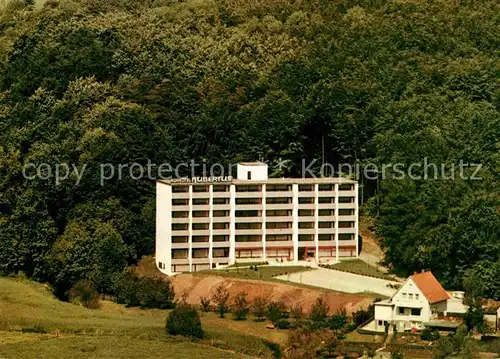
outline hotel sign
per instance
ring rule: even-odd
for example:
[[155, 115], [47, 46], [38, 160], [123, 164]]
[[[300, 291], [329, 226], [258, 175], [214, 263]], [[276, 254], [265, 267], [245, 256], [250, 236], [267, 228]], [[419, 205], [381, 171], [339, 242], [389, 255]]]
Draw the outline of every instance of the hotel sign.
[[213, 176], [209, 177], [194, 177], [190, 178], [186, 177], [174, 179], [173, 179], [169, 182], [174, 183], [211, 183], [226, 182], [230, 182], [234, 179], [233, 178], [232, 176]]

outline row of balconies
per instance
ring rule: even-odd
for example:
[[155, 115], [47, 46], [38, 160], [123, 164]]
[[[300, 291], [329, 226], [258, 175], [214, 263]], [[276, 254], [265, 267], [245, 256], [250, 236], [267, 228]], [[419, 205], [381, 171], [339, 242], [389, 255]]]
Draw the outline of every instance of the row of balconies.
[[[246, 205], [244, 206], [237, 206], [235, 209], [235, 217], [263, 217], [264, 215], [269, 218], [277, 217], [281, 216], [285, 217], [293, 215], [293, 207], [289, 206], [279, 205], [266, 206], [265, 213], [261, 205]], [[323, 216], [328, 215], [328, 213], [334, 214], [337, 207], [339, 216], [345, 216], [354, 215], [355, 209], [352, 205], [348, 204], [327, 205], [323, 204], [318, 204], [318, 215]], [[230, 216], [230, 207], [225, 205], [224, 207], [214, 206], [212, 209], [212, 218], [224, 218]], [[299, 205], [297, 214], [299, 217], [314, 216], [316, 212], [316, 208], [315, 205]], [[173, 209], [172, 216], [173, 219], [184, 218], [188, 218], [189, 214], [189, 207], [185, 206]], [[197, 209], [193, 208], [191, 215], [194, 218], [198, 218], [209, 217], [210, 213], [210, 209], [208, 206]], [[281, 215], [278, 211], [282, 211]]]
[[[235, 223], [259, 223], [263, 221], [263, 217], [235, 217]], [[266, 222], [286, 222], [293, 221], [293, 216], [277, 216], [275, 217], [266, 217]], [[338, 217], [333, 216], [321, 216], [317, 218], [320, 219], [320, 222], [335, 222]], [[222, 223], [229, 222], [228, 217], [212, 217], [212, 223]], [[207, 223], [207, 217], [193, 217], [191, 220], [192, 223]], [[306, 216], [302, 217], [298, 217], [298, 222], [309, 222], [314, 221], [315, 216]], [[188, 218], [172, 218], [171, 223], [188, 223]], [[341, 219], [345, 219], [347, 221], [356, 221], [356, 216], [346, 216]]]
[[[189, 248], [196, 249], [206, 249], [211, 248], [209, 243], [192, 243], [190, 247], [188, 243], [172, 243], [172, 249], [183, 249], [188, 250]], [[294, 245], [292, 241], [265, 241], [265, 248], [288, 248], [292, 249]], [[235, 249], [250, 248], [264, 248], [262, 241], [258, 241], [256, 242], [235, 242]], [[336, 242], [332, 240], [327, 241], [318, 241], [318, 248], [327, 247], [336, 247]], [[301, 241], [297, 243], [298, 248], [311, 247], [316, 247], [316, 241]], [[230, 242], [218, 242], [212, 244], [212, 248], [214, 249], [231, 248]], [[345, 241], [339, 241], [339, 248], [356, 246], [356, 240], [347, 240]]]
[[[212, 230], [202, 229], [200, 230], [182, 230], [172, 231], [172, 236], [187, 236], [191, 234], [193, 236], [207, 236], [211, 233], [213, 235], [228, 235], [231, 233], [230, 229], [214, 229]], [[313, 234], [317, 233], [322, 234], [347, 233], [354, 233], [356, 227], [347, 227], [343, 228], [304, 228], [298, 229], [298, 234]], [[258, 229], [236, 229], [235, 232], [236, 235], [263, 235], [263, 228]], [[293, 228], [268, 228], [265, 230], [266, 234], [293, 234], [294, 231]]]
[[[319, 192], [332, 191], [337, 188], [340, 191], [354, 191], [355, 185], [351, 183], [344, 183], [336, 185], [332, 183], [311, 183], [307, 184], [298, 184], [298, 192], [313, 192], [317, 184]], [[267, 192], [283, 192], [292, 191], [294, 184], [286, 183], [281, 184], [269, 183], [264, 185]], [[235, 185], [235, 192], [248, 192], [263, 191], [263, 184], [250, 184], [243, 184]], [[199, 193], [208, 192], [210, 189], [210, 184], [198, 184], [192, 186], [192, 193]], [[213, 192], [219, 193], [230, 192], [230, 185], [226, 184], [214, 184], [212, 188]], [[190, 190], [188, 185], [174, 185], [171, 190], [175, 193], [186, 193]]]
[[[264, 197], [268, 198], [272, 198], [293, 197], [294, 192], [290, 191], [276, 192], [266, 192], [259, 191], [255, 192], [235, 192], [235, 198], [260, 198]], [[350, 197], [354, 198], [356, 195], [356, 191], [343, 191], [339, 192], [333, 191], [322, 191], [318, 192], [318, 197], [337, 197], [337, 193], [339, 197]], [[192, 198], [209, 198], [211, 193], [207, 192], [192, 192], [191, 195]], [[181, 198], [189, 198], [191, 194], [183, 192], [179, 193], [172, 193], [172, 198], [176, 199]], [[228, 198], [228, 192], [212, 192], [212, 198]], [[316, 197], [314, 192], [298, 192], [298, 197]]]

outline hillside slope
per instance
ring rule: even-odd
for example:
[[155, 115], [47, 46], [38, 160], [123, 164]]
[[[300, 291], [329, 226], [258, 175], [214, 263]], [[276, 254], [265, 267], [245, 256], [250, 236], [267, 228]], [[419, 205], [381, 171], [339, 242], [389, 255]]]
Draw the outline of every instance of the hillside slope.
[[[158, 353], [175, 353], [175, 358], [239, 358], [250, 357], [244, 353], [254, 356], [267, 353], [262, 333], [259, 337], [245, 334], [251, 326], [251, 333], [259, 335], [258, 326], [265, 328], [263, 323], [246, 322], [247, 327], [227, 325], [228, 320], [220, 320], [210, 312], [201, 319], [208, 340], [192, 342], [182, 338], [167, 336], [164, 331], [165, 319], [168, 312], [160, 310], [143, 310], [136, 308], [128, 308], [104, 301], [101, 309], [90, 310], [74, 304], [61, 302], [54, 298], [46, 286], [40, 284], [0, 277], [0, 355], [2, 359], [35, 357], [40, 358], [68, 358], [69, 354], [74, 358], [118, 358], [157, 357]], [[226, 350], [212, 347], [214, 343]], [[286, 338], [274, 337], [280, 342]]]

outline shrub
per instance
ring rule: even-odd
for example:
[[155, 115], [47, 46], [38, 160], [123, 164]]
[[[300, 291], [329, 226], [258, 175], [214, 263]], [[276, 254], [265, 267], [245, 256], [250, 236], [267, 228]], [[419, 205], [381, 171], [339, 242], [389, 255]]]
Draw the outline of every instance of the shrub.
[[249, 311], [248, 301], [246, 300], [247, 294], [246, 292], [241, 292], [236, 295], [234, 299], [233, 308], [232, 313], [233, 311], [233, 316], [235, 320], [243, 320], [247, 318], [247, 315]]
[[328, 319], [328, 326], [338, 334], [340, 330], [344, 328], [346, 326], [347, 322], [347, 317], [345, 311], [339, 311]]
[[436, 341], [437, 340], [440, 338], [440, 335], [438, 330], [434, 330], [430, 328], [425, 328], [422, 332], [420, 336], [422, 340], [432, 341]]
[[141, 303], [138, 295], [138, 291], [139, 281], [138, 277], [129, 271], [126, 270], [121, 273], [115, 276], [113, 282], [113, 287], [115, 294], [116, 298], [116, 302], [120, 304], [124, 304], [127, 306], [139, 306]]
[[292, 319], [299, 320], [303, 318], [303, 309], [301, 305], [299, 304], [295, 304], [290, 310], [290, 316]]
[[173, 303], [175, 295], [171, 283], [166, 280], [158, 278], [157, 279], [145, 277], [139, 278], [139, 284], [138, 288], [139, 292], [138, 296], [142, 307], [149, 308], [155, 308], [164, 309], [173, 308]]
[[70, 300], [73, 302], [77, 302], [81, 303], [85, 307], [91, 309], [97, 309], [100, 307], [99, 294], [94, 288], [92, 284], [89, 280], [83, 280], [78, 282], [70, 289], [69, 294]]
[[268, 302], [266, 298], [262, 297], [255, 297], [253, 301], [251, 307], [251, 312], [254, 316], [256, 321], [261, 321], [265, 319], [267, 312], [267, 308]]
[[220, 315], [221, 318], [224, 318], [224, 315], [228, 310], [229, 293], [223, 283], [220, 284], [220, 285], [216, 287], [214, 292], [212, 295], [212, 300], [215, 302], [216, 306], [216, 310]]
[[175, 294], [171, 282], [165, 279], [159, 278], [138, 277], [133, 273], [129, 271], [125, 271], [114, 277], [113, 286], [117, 302], [129, 306], [139, 306], [147, 308], [157, 308], [164, 309], [173, 308]]
[[208, 312], [212, 311], [213, 308], [212, 307], [210, 298], [204, 297], [204, 296], [200, 298], [200, 307], [203, 312]]
[[320, 298], [317, 298], [315, 303], [312, 307], [311, 310], [310, 319], [315, 323], [326, 323], [329, 308], [323, 298], [319, 297]]
[[203, 332], [200, 317], [198, 311], [192, 306], [185, 303], [180, 303], [169, 313], [166, 324], [166, 330], [168, 334], [173, 335], [180, 335], [195, 338], [203, 338]]
[[286, 319], [279, 319], [275, 324], [278, 329], [290, 329], [292, 326], [290, 322]]
[[283, 302], [279, 301], [275, 301], [277, 302], [272, 302], [268, 304], [267, 311], [267, 318], [274, 324], [275, 324], [281, 319], [285, 317], [284, 313], [286, 308]]

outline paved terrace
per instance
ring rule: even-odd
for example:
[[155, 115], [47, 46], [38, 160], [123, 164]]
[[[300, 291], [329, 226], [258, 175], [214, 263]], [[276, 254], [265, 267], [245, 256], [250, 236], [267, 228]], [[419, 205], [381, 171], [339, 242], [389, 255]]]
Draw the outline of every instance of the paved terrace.
[[287, 281], [305, 284], [328, 289], [349, 293], [358, 293], [367, 292], [376, 293], [388, 297], [392, 296], [397, 290], [386, 286], [389, 284], [393, 284], [401, 285], [401, 283], [387, 280], [369, 277], [330, 269], [320, 268], [313, 271], [302, 272], [279, 276], [275, 278]]

